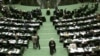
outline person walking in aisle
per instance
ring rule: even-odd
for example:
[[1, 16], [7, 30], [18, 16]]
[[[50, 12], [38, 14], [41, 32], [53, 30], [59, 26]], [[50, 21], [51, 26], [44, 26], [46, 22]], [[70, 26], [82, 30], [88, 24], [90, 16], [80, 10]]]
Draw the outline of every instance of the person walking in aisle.
[[56, 44], [54, 40], [55, 39], [51, 39], [49, 42], [49, 43], [50, 55], [53, 56], [54, 53], [56, 53]]

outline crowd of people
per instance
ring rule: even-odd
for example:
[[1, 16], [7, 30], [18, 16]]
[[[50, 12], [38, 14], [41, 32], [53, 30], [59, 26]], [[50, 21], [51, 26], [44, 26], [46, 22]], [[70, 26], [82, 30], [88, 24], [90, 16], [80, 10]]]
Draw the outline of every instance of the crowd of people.
[[0, 12], [1, 12], [3, 16], [10, 18], [22, 19], [26, 19], [31, 20], [34, 18], [36, 18], [40, 16], [42, 16], [42, 14], [41, 9], [36, 8], [36, 9], [31, 10], [33, 11], [23, 11], [25, 10], [21, 11], [23, 10], [18, 10], [17, 8], [13, 8], [12, 6], [7, 7], [3, 5], [1, 5], [0, 8]]
[[[50, 17], [52, 18], [50, 19], [52, 22], [55, 21], [56, 18], [58, 21], [62, 20], [58, 18], [62, 17], [64, 19], [69, 19], [69, 18], [73, 19], [74, 18], [85, 17], [89, 15], [94, 14], [98, 9], [98, 3], [94, 3], [96, 4], [92, 4], [92, 5], [89, 9], [88, 5], [81, 5], [83, 6], [78, 9], [76, 9], [72, 11], [66, 11], [66, 8], [65, 10], [56, 8], [54, 11], [54, 17]], [[42, 15], [41, 9], [37, 9], [30, 11], [26, 12], [21, 10], [19, 10], [10, 6], [11, 7], [1, 6], [0, 7], [1, 10], [0, 11], [4, 17], [11, 18], [19, 19], [23, 19], [32, 20], [33, 18], [37, 18]], [[39, 40], [40, 42], [40, 38], [38, 34], [36, 33], [34, 34], [33, 35], [31, 38], [33, 45], [33, 49], [39, 49], [40, 51], [41, 48]], [[51, 39], [48, 44], [50, 45], [48, 45], [50, 50], [50, 55], [53, 56], [54, 54], [55, 52], [56, 54], [56, 41], [55, 43], [54, 39]], [[69, 47], [76, 48], [77, 46], [74, 42], [73, 43], [69, 45]], [[50, 11], [48, 9], [47, 11], [47, 15], [50, 15]], [[75, 24], [74, 24], [71, 26], [75, 26]], [[71, 21], [74, 22], [74, 20]], [[57, 21], [56, 23], [58, 23]], [[61, 21], [60, 23], [62, 23]], [[54, 24], [55, 26], [55, 23]]]
[[83, 5], [78, 9], [75, 9], [71, 11], [68, 11], [66, 7], [64, 10], [62, 9], [55, 8], [54, 12], [54, 16], [55, 15], [59, 17], [62, 17], [66, 19], [68, 18], [79, 17], [86, 16], [90, 14], [92, 14], [96, 12], [98, 8], [98, 3], [94, 3], [94, 5], [93, 3], [91, 7], [87, 7], [89, 6], [89, 4]]

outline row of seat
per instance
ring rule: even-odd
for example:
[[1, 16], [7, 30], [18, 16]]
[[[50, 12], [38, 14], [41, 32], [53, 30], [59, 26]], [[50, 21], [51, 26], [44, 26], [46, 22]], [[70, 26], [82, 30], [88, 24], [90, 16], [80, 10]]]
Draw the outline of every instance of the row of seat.
[[[76, 36], [74, 32], [73, 34], [68, 36], [69, 35], [62, 35], [64, 38], [64, 47], [66, 48], [69, 44], [73, 42], [76, 43], [77, 46], [80, 47], [85, 47], [92, 44], [93, 45], [95, 46], [100, 45], [100, 31], [96, 32], [91, 32], [87, 33], [83, 32], [81, 34], [77, 35]], [[100, 30], [100, 29], [99, 28], [99, 30]], [[78, 33], [77, 32], [77, 34], [78, 34]], [[82, 34], [83, 34], [83, 35], [82, 36]]]
[[42, 13], [40, 9], [38, 9], [30, 11], [24, 12], [26, 11], [19, 10], [15, 8], [11, 7], [7, 7], [3, 5], [3, 6], [0, 7], [0, 12], [2, 13], [3, 17], [0, 17], [0, 55], [3, 56], [22, 56], [24, 52], [25, 49], [28, 48], [29, 42], [30, 39], [31, 41], [31, 37], [36, 34], [38, 34], [38, 31], [43, 24], [43, 22], [46, 22], [46, 20], [44, 16], [42, 16]]
[[99, 55], [100, 51], [100, 46], [92, 46], [94, 47], [90, 47], [80, 48], [82, 47], [75, 49], [70, 49], [69, 52], [69, 56], [99, 56], [100, 54]]
[[0, 47], [10, 48], [12, 46], [18, 46], [27, 47], [28, 49], [29, 40], [25, 39], [18, 39], [16, 36], [16, 39], [14, 39], [4, 38], [4, 35], [1, 39], [0, 37]]
[[0, 48], [0, 55], [3, 56], [22, 56], [24, 52], [24, 48], [22, 47], [13, 47], [15, 48], [11, 47], [10, 48], [0, 47]]
[[[65, 48], [68, 47], [69, 48], [69, 50], [71, 50], [71, 48], [68, 47], [71, 43], [75, 43], [77, 47], [76, 48], [82, 48], [82, 49], [88, 47], [89, 48], [89, 47], [96, 47], [96, 46], [100, 46], [100, 40], [99, 40], [100, 34], [99, 33], [100, 32], [100, 27], [99, 27], [100, 26], [99, 23], [100, 22], [98, 18], [98, 22], [96, 21], [96, 23], [92, 23], [92, 21], [87, 21], [90, 22], [90, 24], [86, 24], [84, 25], [84, 24], [82, 25], [77, 28], [77, 27], [75, 28], [75, 26], [77, 26], [77, 24], [76, 25], [73, 25], [74, 28], [72, 28], [69, 30], [68, 31], [65, 30], [65, 32], [60, 32], [60, 33], [66, 34], [67, 36], [64, 36], [64, 37], [66, 40], [65, 39], [63, 44]], [[77, 56], [78, 55], [84, 56], [85, 55], [86, 56], [87, 55], [93, 56], [93, 54], [94, 54], [94, 56], [96, 56], [96, 55], [100, 55], [100, 54], [99, 54], [93, 50], [93, 48], [92, 48], [92, 51], [91, 51], [89, 53], [87, 51], [82, 52], [80, 51], [80, 52], [71, 52], [71, 51], [69, 51], [69, 54], [70, 56], [74, 56], [75, 55]], [[69, 41], [69, 39], [72, 39], [72, 42], [69, 42], [69, 45], [67, 45], [68, 44], [68, 42], [65, 41]], [[68, 33], [73, 33], [70, 35], [70, 34], [66, 34], [66, 32]], [[78, 30], [73, 30], [73, 29], [78, 29]], [[100, 52], [99, 48], [97, 51], [99, 51]], [[79, 37], [75, 37], [75, 35]], [[69, 27], [72, 27], [72, 26], [69, 26]], [[94, 20], [93, 22], [95, 22]], [[79, 27], [81, 27], [80, 29]], [[61, 35], [60, 37], [62, 37]], [[72, 51], [74, 51], [73, 49]], [[92, 53], [93, 51], [94, 53]], [[92, 18], [91, 19], [92, 20]], [[80, 32], [82, 32], [80, 33]], [[86, 32], [84, 33], [84, 32]], [[80, 49], [80, 50], [82, 50]], [[96, 19], [96, 18], [95, 19]], [[88, 20], [88, 19], [87, 19]], [[84, 23], [84, 22], [83, 22]], [[68, 29], [68, 28], [67, 28]], [[79, 40], [79, 41], [78, 40]], [[78, 50], [77, 50], [78, 51]], [[95, 53], [95, 54], [94, 54]]]
[[[60, 37], [59, 39], [60, 39], [59, 41], [63, 43], [63, 47], [68, 49], [69, 55], [70, 56], [86, 56], [90, 55], [88, 56], [93, 56], [94, 53], [94, 56], [100, 55], [99, 53], [97, 53], [100, 52], [100, 49], [97, 50], [95, 50], [99, 52], [96, 52], [95, 51], [94, 49], [98, 49], [96, 48], [97, 46], [100, 47], [100, 26], [99, 28], [100, 24], [100, 19], [97, 19], [97, 14], [94, 12], [96, 12], [98, 8], [98, 4], [94, 4], [96, 5], [92, 5], [93, 7], [92, 6], [90, 11], [87, 9], [90, 9], [88, 5], [83, 6], [78, 9], [74, 11], [74, 14], [69, 11], [66, 12], [66, 9], [61, 15], [57, 12], [59, 12], [58, 9], [54, 12], [54, 16], [51, 16], [50, 20], [53, 24], [53, 25], [57, 31], [57, 32]], [[66, 15], [62, 15], [64, 13], [64, 14], [68, 14]], [[94, 48], [91, 48], [92, 47]], [[86, 49], [87, 48], [89, 49]]]

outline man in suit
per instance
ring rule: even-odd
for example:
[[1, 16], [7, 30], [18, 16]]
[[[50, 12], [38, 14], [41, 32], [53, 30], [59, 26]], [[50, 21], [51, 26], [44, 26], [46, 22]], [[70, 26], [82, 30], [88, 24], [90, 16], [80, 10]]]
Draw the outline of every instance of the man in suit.
[[50, 9], [48, 7], [46, 14], [46, 15], [50, 15]]
[[53, 55], [56, 51], [56, 44], [54, 40], [52, 38], [49, 42], [50, 54], [52, 56], [53, 56]]
[[40, 51], [40, 45], [39, 41], [40, 37], [36, 34], [37, 38], [36, 47], [39, 48]]

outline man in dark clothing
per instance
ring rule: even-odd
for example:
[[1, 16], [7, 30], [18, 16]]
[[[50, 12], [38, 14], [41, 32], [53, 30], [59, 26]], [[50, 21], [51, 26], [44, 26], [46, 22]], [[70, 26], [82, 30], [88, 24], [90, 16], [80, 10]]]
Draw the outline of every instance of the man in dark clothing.
[[54, 40], [52, 38], [49, 42], [50, 54], [52, 56], [53, 56], [53, 55], [56, 51], [56, 44]]
[[36, 47], [40, 49], [40, 45], [39, 40], [40, 39], [38, 35], [36, 35], [37, 37]]

